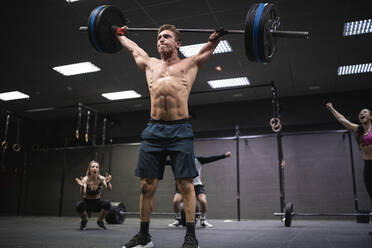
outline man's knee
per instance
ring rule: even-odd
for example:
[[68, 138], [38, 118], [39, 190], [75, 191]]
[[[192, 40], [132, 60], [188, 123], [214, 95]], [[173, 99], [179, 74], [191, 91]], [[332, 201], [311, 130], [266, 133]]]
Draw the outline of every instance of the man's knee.
[[206, 205], [207, 203], [207, 201], [205, 195], [204, 196], [202, 195], [198, 195], [197, 200], [198, 198], [198, 200], [201, 204]]
[[180, 192], [181, 190], [182, 195], [189, 195], [193, 193], [194, 193], [194, 187], [192, 178], [190, 179], [179, 179], [178, 181], [178, 185]]
[[141, 182], [141, 194], [145, 195], [152, 194], [155, 192], [156, 188], [156, 184], [155, 180], [151, 179], [142, 179]]
[[178, 206], [182, 200], [182, 195], [178, 193], [174, 196], [173, 201], [173, 205], [177, 205]]

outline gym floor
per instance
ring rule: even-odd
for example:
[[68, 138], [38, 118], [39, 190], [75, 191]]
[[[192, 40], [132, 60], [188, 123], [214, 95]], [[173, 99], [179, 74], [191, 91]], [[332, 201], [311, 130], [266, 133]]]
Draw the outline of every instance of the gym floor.
[[[369, 234], [372, 229], [370, 224], [358, 224], [353, 220], [293, 220], [292, 227], [287, 228], [278, 220], [254, 220], [225, 222], [221, 220], [213, 220], [209, 221], [215, 226], [207, 229], [197, 226], [196, 231], [199, 242], [200, 248], [247, 248], [272, 248], [276, 247], [285, 248], [295, 247], [308, 248], [318, 247], [325, 248], [372, 248], [372, 238]], [[117, 225], [107, 225], [107, 230], [99, 229], [96, 223], [96, 218], [90, 218], [85, 231], [79, 231], [79, 219], [75, 217], [0, 217], [0, 247], [13, 248], [32, 248], [37, 247], [60, 248], [64, 247], [75, 248], [92, 248], [96, 247], [105, 248], [119, 248], [133, 236], [139, 230], [139, 220], [135, 218], [127, 218], [123, 224]], [[151, 222], [150, 231], [155, 248], [176, 248], [181, 247], [185, 230], [184, 228], [170, 228], [166, 225], [173, 220], [153, 218]]]

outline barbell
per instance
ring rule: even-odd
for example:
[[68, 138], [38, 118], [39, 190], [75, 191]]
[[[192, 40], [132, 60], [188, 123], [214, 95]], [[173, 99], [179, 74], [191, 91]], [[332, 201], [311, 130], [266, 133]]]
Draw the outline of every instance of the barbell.
[[[125, 205], [121, 202], [112, 202], [112, 208], [108, 214], [106, 216], [106, 221], [111, 224], [117, 224], [119, 221], [120, 225], [125, 219], [127, 215], [131, 215], [138, 216], [140, 215], [140, 212], [131, 212], [127, 211]], [[180, 208], [181, 216], [180, 223], [182, 226], [186, 226], [186, 216], [183, 203], [182, 201], [179, 206]], [[175, 212], [152, 212], [151, 215], [164, 216], [175, 216]], [[196, 224], [198, 218], [201, 216], [201, 212], [199, 212], [199, 208], [197, 203], [196, 205], [195, 212], [195, 222]]]
[[369, 210], [359, 210], [355, 212], [357, 213], [297, 213], [293, 212], [293, 205], [292, 203], [288, 203], [285, 207], [283, 213], [273, 213], [274, 216], [281, 216], [283, 219], [286, 227], [290, 227], [294, 216], [303, 216], [307, 217], [322, 216], [328, 217], [347, 216], [355, 216], [358, 223], [369, 223], [371, 214]]
[[[262, 63], [269, 63], [273, 57], [276, 47], [276, 42], [277, 38], [300, 38], [309, 39], [309, 32], [297, 31], [279, 31], [280, 21], [279, 10], [273, 3], [256, 3], [251, 6], [246, 14], [244, 30], [222, 30], [227, 34], [243, 34], [245, 47], [246, 56], [250, 61]], [[127, 20], [121, 10], [114, 6], [106, 5], [102, 5], [93, 9], [88, 19], [88, 25], [78, 29], [81, 31], [87, 31], [89, 39], [94, 49], [103, 53], [115, 53], [121, 50], [122, 46], [116, 37], [117, 27], [121, 27], [127, 24]], [[181, 32], [214, 33], [215, 29], [177, 29]], [[159, 28], [128, 28], [127, 31], [142, 32], [157, 32]]]

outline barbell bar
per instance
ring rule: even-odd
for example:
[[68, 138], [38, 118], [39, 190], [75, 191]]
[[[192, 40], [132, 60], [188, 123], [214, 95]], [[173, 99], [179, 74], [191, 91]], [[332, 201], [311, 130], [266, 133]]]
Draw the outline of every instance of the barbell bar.
[[292, 222], [292, 218], [295, 216], [313, 217], [317, 216], [322, 217], [338, 217], [355, 216], [358, 223], [369, 223], [370, 217], [372, 214], [369, 210], [359, 210], [358, 209], [356, 213], [299, 213], [293, 212], [293, 204], [291, 203], [287, 203], [284, 209], [284, 212], [281, 212], [273, 213], [274, 216], [281, 216], [284, 221], [284, 223], [286, 227], [290, 227]]
[[[118, 217], [114, 219], [120, 219], [125, 220], [126, 216], [133, 215], [137, 216], [140, 215], [140, 212], [134, 212], [126, 211], [125, 205], [122, 203], [116, 202], [112, 202], [112, 206], [115, 208], [119, 206], [121, 206], [120, 207], [119, 211], [112, 209], [112, 211], [106, 216], [106, 220], [107, 222], [107, 217], [111, 214], [115, 215]], [[186, 226], [186, 217], [183, 202], [181, 202], [179, 206], [181, 215], [180, 218], [180, 224], [184, 226]], [[152, 212], [151, 215], [168, 216], [173, 216], [176, 214], [173, 212]], [[201, 217], [201, 213], [197, 204], [196, 203], [195, 212], [195, 223], [199, 217], [200, 215]]]
[[[245, 20], [245, 26], [244, 30], [222, 30], [228, 34], [244, 34], [245, 53], [248, 59], [254, 62], [265, 63], [269, 63], [273, 56], [276, 46], [276, 38], [296, 38], [309, 39], [309, 32], [301, 31], [284, 31], [278, 30], [280, 23], [279, 11], [275, 5], [270, 3], [258, 3], [252, 5], [248, 11]], [[127, 21], [124, 15], [119, 8], [108, 5], [103, 5], [93, 9], [88, 19], [88, 25], [79, 28], [79, 31], [88, 31], [89, 40], [96, 51], [106, 53], [115, 53], [121, 50], [122, 46], [116, 37], [116, 27], [121, 27], [126, 25]], [[212, 33], [217, 30], [211, 29], [184, 29], [180, 28], [179, 32]], [[128, 28], [127, 32], [156, 32], [159, 28]]]
[[[372, 216], [372, 214], [370, 213], [291, 213], [292, 216], [324, 216], [328, 217], [337, 216]], [[274, 216], [285, 216], [285, 213], [281, 213], [277, 212], [279, 213], [273, 213]]]
[[[174, 213], [170, 212], [152, 212], [151, 215], [169, 216], [173, 216], [176, 214], [173, 212]], [[140, 212], [124, 212], [126, 211], [122, 212], [127, 215], [140, 215]], [[195, 212], [195, 215], [201, 215], [201, 212]]]
[[[291, 38], [308, 39], [309, 37], [309, 32], [303, 31], [288, 31], [270, 30], [270, 32], [274, 37], [285, 38]], [[203, 33], [212, 33], [216, 31], [215, 29], [185, 29], [181, 28], [176, 30], [182, 32]], [[157, 32], [159, 28], [128, 28], [127, 31], [132, 32]], [[244, 34], [246, 30], [223, 30], [226, 31], [228, 35], [229, 34]], [[88, 31], [88, 27], [84, 26], [80, 27], [79, 26], [79, 31]], [[113, 28], [117, 26], [112, 26], [112, 28]]]

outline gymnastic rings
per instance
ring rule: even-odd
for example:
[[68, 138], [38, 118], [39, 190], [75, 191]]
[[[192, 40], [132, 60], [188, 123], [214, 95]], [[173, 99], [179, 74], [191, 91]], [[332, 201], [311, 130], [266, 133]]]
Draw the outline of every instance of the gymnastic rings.
[[44, 144], [42, 145], [40, 145], [39, 151], [43, 152], [47, 152], [49, 148], [48, 145]]
[[286, 164], [285, 160], [282, 160], [281, 162], [281, 166], [284, 170], [284, 168], [286, 165]]
[[275, 132], [279, 132], [281, 130], [282, 126], [279, 118], [278, 117], [274, 117], [270, 119], [270, 126], [271, 126], [273, 131]]
[[79, 139], [80, 135], [79, 131], [81, 126], [82, 112], [82, 107], [81, 105], [83, 104], [79, 103], [78, 108], [78, 118], [76, 126], [75, 135], [77, 140]]
[[34, 151], [40, 151], [40, 144], [33, 144], [31, 148], [33, 152]]
[[1, 142], [1, 146], [4, 151], [7, 149], [8, 145], [6, 141], [5, 140]]
[[86, 127], [85, 134], [84, 139], [85, 137], [85, 142], [88, 143], [89, 139], [89, 133], [90, 119], [91, 111], [89, 110], [88, 109], [87, 114]]
[[18, 152], [22, 149], [21, 148], [20, 144], [17, 144], [17, 143], [12, 146], [14, 147], [12, 147], [14, 152]]

